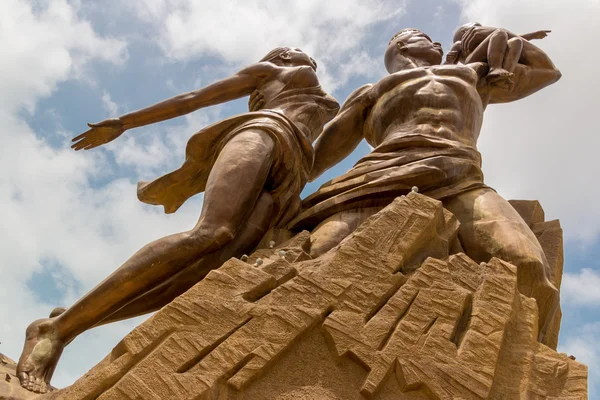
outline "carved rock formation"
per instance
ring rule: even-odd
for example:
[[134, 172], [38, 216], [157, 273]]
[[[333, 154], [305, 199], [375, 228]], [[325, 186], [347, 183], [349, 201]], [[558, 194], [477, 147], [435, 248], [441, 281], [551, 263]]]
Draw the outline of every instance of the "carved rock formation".
[[[413, 193], [396, 199], [391, 205], [372, 217], [333, 250], [316, 260], [309, 258], [310, 235], [304, 231], [276, 248], [259, 250], [246, 263], [233, 258], [126, 336], [104, 360], [71, 386], [40, 398], [63, 399], [359, 399], [367, 398], [388, 399], [587, 399], [587, 367], [537, 342], [537, 309], [535, 301], [518, 293], [516, 267], [497, 258], [478, 265], [463, 254], [448, 254], [459, 224], [436, 200]], [[546, 223], [535, 204], [521, 202], [521, 214], [532, 224], [546, 249], [555, 249], [548, 257], [555, 269], [554, 282], [559, 284], [563, 257], [555, 245], [560, 242], [559, 227], [553, 222]], [[264, 261], [260, 266], [253, 262], [258, 256]]]
[[39, 396], [22, 388], [16, 375], [16, 362], [8, 357], [0, 353], [0, 400], [27, 400], [35, 398]]

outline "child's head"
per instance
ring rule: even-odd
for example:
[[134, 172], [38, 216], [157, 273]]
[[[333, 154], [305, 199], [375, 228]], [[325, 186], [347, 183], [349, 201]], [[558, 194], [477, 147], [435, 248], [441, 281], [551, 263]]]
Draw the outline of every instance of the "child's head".
[[482, 26], [480, 23], [476, 22], [472, 22], [464, 25], [458, 28], [454, 35], [453, 42], [461, 41], [465, 33], [471, 28], [475, 26]]

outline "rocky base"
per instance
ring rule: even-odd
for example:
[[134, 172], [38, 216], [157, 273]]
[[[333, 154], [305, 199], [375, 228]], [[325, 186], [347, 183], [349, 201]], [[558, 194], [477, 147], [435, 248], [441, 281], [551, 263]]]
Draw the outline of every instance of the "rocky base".
[[0, 354], [0, 400], [27, 400], [35, 398], [39, 396], [22, 388], [16, 375], [16, 362], [1, 353]]
[[[126, 336], [103, 361], [70, 387], [39, 398], [50, 399], [365, 399], [587, 399], [587, 367], [537, 342], [537, 307], [535, 301], [518, 293], [516, 267], [497, 258], [479, 265], [462, 253], [449, 255], [459, 222], [436, 201], [411, 192], [369, 219], [338, 247], [316, 260], [309, 259], [310, 234], [303, 232], [274, 249], [257, 251], [246, 263], [233, 258]], [[530, 213], [530, 224], [546, 224], [532, 202], [519, 206]], [[552, 225], [538, 228], [552, 244]], [[562, 253], [555, 253], [552, 259], [562, 275]], [[253, 262], [259, 256], [265, 261], [260, 266]], [[557, 338], [560, 318], [554, 329]]]

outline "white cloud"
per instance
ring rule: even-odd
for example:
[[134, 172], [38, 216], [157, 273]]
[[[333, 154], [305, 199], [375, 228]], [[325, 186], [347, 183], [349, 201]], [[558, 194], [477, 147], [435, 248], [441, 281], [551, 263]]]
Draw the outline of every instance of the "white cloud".
[[[99, 35], [90, 22], [80, 16], [78, 3], [56, 0], [36, 3], [35, 11], [29, 2], [6, 0], [0, 2], [0, 50], [7, 62], [0, 64], [0, 118], [2, 145], [0, 149], [0, 199], [4, 216], [0, 230], [1, 277], [0, 304], [0, 351], [17, 358], [27, 323], [46, 314], [54, 306], [71, 304], [77, 296], [96, 284], [140, 247], [161, 236], [192, 227], [199, 215], [201, 198], [184, 205], [175, 215], [165, 216], [161, 209], [143, 205], [136, 200], [134, 180], [117, 179], [96, 188], [90, 182], [114, 178], [106, 157], [112, 153], [118, 165], [133, 168], [142, 179], [153, 179], [158, 171], [183, 162], [185, 143], [190, 134], [220, 117], [220, 109], [191, 114], [181, 126], [149, 128], [129, 133], [101, 151], [75, 153], [66, 146], [57, 149], [48, 146], [17, 114], [23, 106], [33, 113], [38, 99], [50, 95], [57, 85], [72, 78], [93, 81], [93, 75], [86, 74], [95, 60], [119, 66], [127, 60], [127, 45], [120, 39]], [[549, 215], [562, 218], [568, 236], [575, 236], [573, 227], [580, 223], [582, 238], [596, 234], [598, 212], [579, 206], [583, 198], [599, 200], [593, 177], [588, 166], [598, 140], [585, 117], [594, 114], [591, 68], [582, 69], [577, 65], [585, 48], [592, 48], [593, 28], [567, 29], [566, 19], [580, 17], [574, 11], [561, 15], [538, 9], [519, 2], [516, 9], [530, 16], [540, 14], [546, 18], [525, 26], [509, 19], [515, 10], [493, 11], [499, 19], [475, 17], [482, 21], [527, 31], [549, 26], [555, 30], [543, 44], [564, 73], [562, 82], [515, 106], [493, 106], [488, 112], [482, 144], [489, 181], [509, 197], [540, 198]], [[384, 73], [380, 54], [373, 60], [362, 47], [370, 25], [398, 17], [403, 8], [403, 2], [357, 1], [306, 1], [272, 2], [268, 10], [262, 2], [193, 2], [189, 0], [146, 0], [134, 3], [138, 17], [153, 27], [163, 52], [179, 62], [207, 55], [220, 56], [229, 63], [220, 69], [255, 62], [276, 45], [299, 46], [317, 59], [324, 86], [331, 91], [356, 75], [376, 77]], [[53, 384], [65, 386], [95, 364], [138, 320], [87, 332], [67, 348]], [[40, 304], [26, 283], [34, 271], [41, 271], [44, 258], [60, 264], [64, 273], [81, 283], [79, 294], [70, 290], [63, 297], [64, 304]], [[102, 97], [105, 110], [111, 116], [121, 111], [106, 91]], [[582, 284], [583, 276], [565, 276], [564, 293], [571, 283]], [[202, 71], [198, 84], [214, 80], [208, 71]], [[535, 143], [538, 151], [525, 151], [523, 143]], [[477, 15], [479, 0], [473, 2], [469, 12]], [[490, 151], [492, 140], [501, 151]], [[576, 103], [574, 99], [583, 97], [588, 100]], [[80, 132], [62, 132], [69, 137]]]
[[111, 94], [106, 91], [104, 91], [102, 97], [102, 102], [105, 112], [107, 113], [109, 117], [114, 117], [118, 116], [119, 112], [119, 106], [112, 99], [110, 95]]
[[558, 351], [566, 353], [575, 356], [577, 361], [582, 363], [588, 366], [589, 382], [589, 390], [588, 397], [591, 399], [600, 393], [600, 362], [600, 322], [596, 322], [583, 325], [575, 331], [565, 341], [559, 345]]
[[[52, 148], [31, 129], [18, 114], [23, 107], [34, 113], [36, 101], [51, 94], [60, 83], [73, 78], [92, 80], [85, 73], [93, 61], [103, 61], [119, 66], [127, 59], [126, 44], [121, 40], [98, 35], [89, 22], [79, 16], [77, 4], [59, 0], [33, 3], [13, 0], [5, 0], [0, 3], [0, 49], [4, 62], [0, 63], [0, 120], [1, 131], [0, 162], [0, 202], [2, 206], [2, 222], [0, 230], [0, 253], [3, 259], [0, 269], [0, 351], [14, 358], [18, 357], [23, 342], [25, 327], [32, 321], [48, 314], [53, 307], [72, 303], [76, 297], [71, 284], [57, 286], [67, 290], [62, 299], [65, 304], [43, 304], [27, 284], [33, 273], [42, 271], [44, 259], [62, 266], [60, 271], [51, 271], [47, 276], [78, 281], [83, 291], [90, 289], [127, 258], [133, 250], [165, 234], [191, 227], [198, 216], [198, 203], [186, 205], [178, 216], [164, 217], [158, 209], [143, 206], [137, 202], [134, 183], [127, 180], [116, 180], [98, 189], [91, 187], [90, 180], [108, 175], [109, 171], [102, 152], [72, 152], [67, 143], [61, 148]], [[66, 351], [55, 381], [58, 386], [68, 384], [103, 357], [123, 334], [134, 325], [135, 321], [86, 334]], [[80, 357], [84, 348], [87, 357]]]
[[186, 116], [183, 124], [168, 127], [160, 126], [155, 127], [151, 126], [125, 134], [122, 138], [106, 146], [106, 150], [110, 151], [114, 154], [116, 162], [121, 166], [133, 168], [141, 180], [150, 180], [156, 178], [159, 173], [178, 167], [183, 163], [185, 155], [185, 148], [187, 141], [191, 136], [202, 128], [220, 119], [222, 107], [216, 106], [206, 110], [201, 110]]
[[[0, 335], [2, 343], [1, 351], [17, 357], [22, 342], [24, 330], [28, 323], [47, 314], [55, 306], [72, 304], [79, 295], [93, 287], [142, 246], [162, 236], [191, 228], [199, 216], [199, 199], [187, 204], [174, 216], [165, 216], [160, 209], [143, 205], [137, 201], [135, 183], [121, 178], [99, 188], [90, 187], [90, 179], [103, 176], [106, 165], [100, 152], [77, 153], [68, 148], [54, 149], [35, 138], [35, 133], [24, 123], [5, 115], [0, 115], [0, 122], [4, 128], [3, 145], [0, 150], [0, 167], [7, 172], [0, 180], [0, 201], [3, 205], [2, 239], [0, 243], [2, 287], [0, 291], [0, 304], [11, 305], [0, 308]], [[60, 386], [71, 382], [59, 378], [79, 375], [99, 361], [122, 336], [124, 330], [134, 327], [133, 322], [127, 322], [122, 329], [105, 330], [105, 337], [92, 333], [77, 340], [77, 345], [68, 349], [55, 383]], [[50, 259], [59, 264], [81, 284], [81, 292], [64, 292], [63, 304], [39, 304], [26, 283], [33, 272], [41, 270], [40, 260]], [[94, 348], [82, 359], [77, 357], [76, 349]]]
[[[166, 55], [175, 60], [187, 60], [209, 55], [216, 55], [237, 66], [256, 62], [274, 47], [281, 46], [299, 47], [317, 60], [325, 89], [332, 91], [342, 86], [349, 77], [359, 75], [374, 77], [381, 75], [384, 71], [380, 56], [363, 64], [356, 63], [364, 60], [365, 53], [359, 59], [355, 55], [360, 53], [362, 41], [372, 24], [398, 18], [404, 10], [404, 1], [373, 0], [369, 1], [349, 0], [297, 0], [281, 2], [264, 2], [257, 0], [241, 0], [222, 2], [200, 2], [189, 0], [170, 1], [164, 0], [144, 0], [131, 4], [139, 18], [156, 26], [159, 31], [156, 39]], [[349, 68], [349, 63], [363, 68]]]
[[599, 272], [589, 268], [583, 268], [577, 274], [567, 273], [564, 274], [561, 288], [561, 299], [563, 303], [573, 304], [577, 305], [600, 306], [600, 274]]
[[600, 103], [600, 93], [595, 66], [600, 62], [600, 53], [596, 51], [600, 38], [600, 22], [595, 16], [600, 15], [600, 2], [584, 0], [563, 1], [559, 0], [462, 0], [464, 20], [478, 21], [486, 25], [506, 28], [518, 34], [543, 29], [552, 29], [548, 38], [534, 42], [547, 52], [564, 76], [559, 82], [526, 99], [507, 105], [492, 105], [487, 109], [480, 144], [487, 182], [508, 198], [540, 199], [548, 217], [561, 219], [566, 238], [592, 242], [600, 232], [600, 186], [598, 180], [597, 152], [600, 147], [600, 136], [594, 116]]
[[90, 60], [101, 60], [117, 64], [123, 63], [128, 58], [125, 43], [117, 39], [97, 37], [90, 24], [77, 16], [77, 9], [64, 0], [56, 0], [36, 3], [34, 8], [30, 2], [15, 0], [3, 0], [0, 4], [0, 52], [4, 61], [0, 64], [0, 93], [0, 108], [7, 112], [13, 112], [16, 108], [26, 106], [31, 112], [38, 97], [49, 95], [58, 83], [74, 76], [83, 76], [85, 68]]

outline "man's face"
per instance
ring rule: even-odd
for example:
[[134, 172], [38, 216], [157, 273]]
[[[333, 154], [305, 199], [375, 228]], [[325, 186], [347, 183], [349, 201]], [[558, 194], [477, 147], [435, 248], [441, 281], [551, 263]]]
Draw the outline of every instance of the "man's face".
[[287, 60], [293, 65], [304, 65], [312, 67], [316, 72], [317, 66], [315, 61], [305, 53], [300, 50], [301, 49], [295, 48], [291, 48], [286, 54]]
[[390, 45], [396, 46], [395, 51], [399, 51], [401, 55], [415, 59], [421, 60], [430, 65], [436, 65], [441, 64], [443, 55], [442, 45], [438, 42], [431, 42], [429, 38], [424, 33], [417, 31], [409, 31], [394, 39], [394, 40]]

